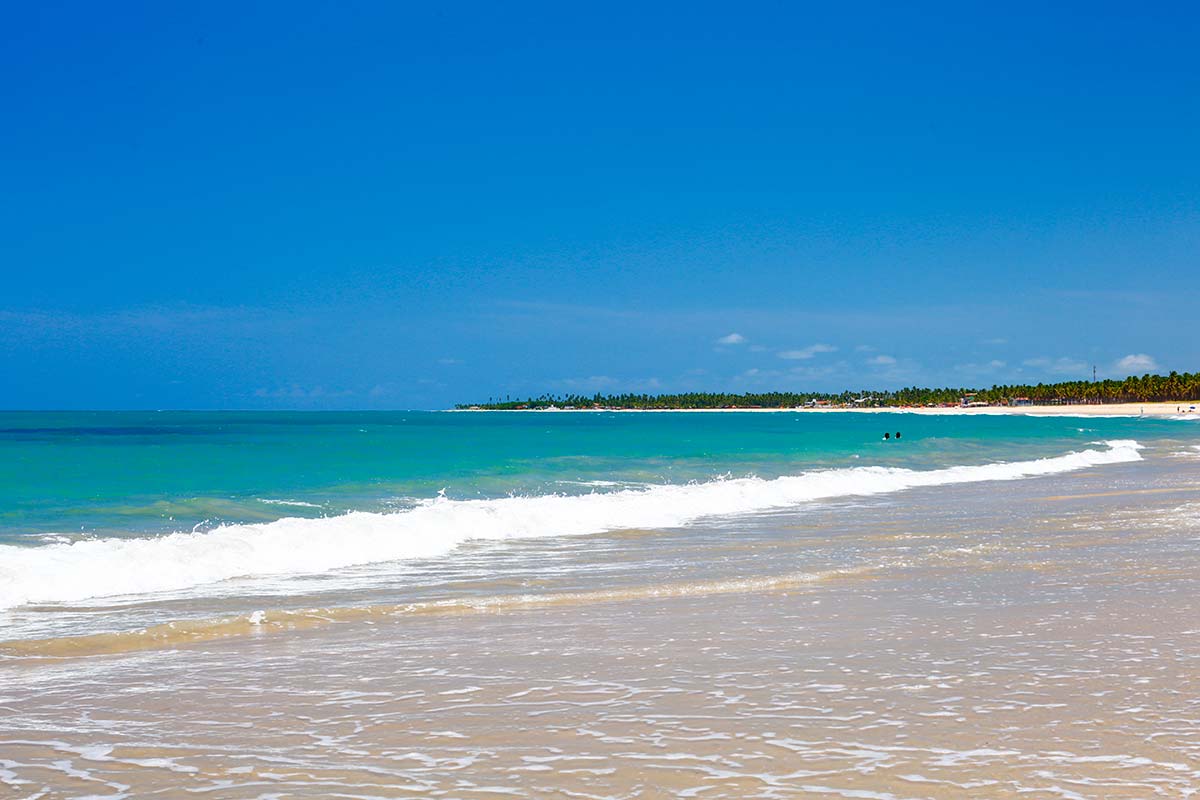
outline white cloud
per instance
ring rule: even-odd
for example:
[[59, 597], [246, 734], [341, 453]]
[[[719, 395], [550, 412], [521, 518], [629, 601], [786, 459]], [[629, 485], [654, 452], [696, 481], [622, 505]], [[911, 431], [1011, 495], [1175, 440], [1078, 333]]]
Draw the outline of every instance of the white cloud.
[[1153, 357], [1147, 354], [1130, 354], [1118, 360], [1114, 365], [1116, 370], [1126, 374], [1137, 373], [1146, 373], [1155, 371], [1159, 369], [1159, 365]]
[[801, 349], [782, 351], [777, 354], [781, 358], [792, 360], [805, 360], [813, 358], [816, 354], [837, 352], [837, 348], [830, 345], [817, 343]]
[[718, 339], [717, 343], [721, 345], [737, 345], [745, 343], [748, 340], [744, 336], [736, 332], [733, 332]]
[[892, 366], [897, 363], [897, 359], [888, 355], [882, 354], [866, 360], [868, 364], [876, 366]]

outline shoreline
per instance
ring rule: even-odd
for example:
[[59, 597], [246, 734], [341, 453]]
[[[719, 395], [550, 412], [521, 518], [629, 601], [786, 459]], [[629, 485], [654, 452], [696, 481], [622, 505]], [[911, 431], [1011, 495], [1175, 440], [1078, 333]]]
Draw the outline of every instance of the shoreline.
[[[0, 726], [11, 786], [61, 795], [206, 793], [214, 797], [387, 793], [393, 785], [417, 787], [421, 796], [647, 796], [763, 797], [782, 785], [799, 797], [962, 796], [962, 785], [1050, 796], [1062, 785], [1094, 787], [1096, 795], [1144, 798], [1186, 792], [1195, 776], [1180, 769], [1196, 730], [1188, 710], [1197, 654], [1197, 553], [1190, 547], [1193, 476], [1169, 460], [1147, 460], [995, 486], [956, 483], [945, 496], [917, 489], [901, 503], [878, 498], [641, 537], [614, 535], [557, 563], [565, 583], [538, 587], [545, 599], [529, 605], [523, 580], [544, 579], [546, 558], [534, 552], [499, 554], [524, 561], [520, 571], [487, 578], [516, 601], [467, 611], [354, 616], [311, 627], [285, 628], [268, 614], [230, 623], [266, 630], [66, 661], [56, 656], [6, 661], [6, 713]], [[1125, 487], [1151, 485], [1156, 494], [1120, 495]], [[466, 589], [480, 591], [473, 569]]]
[[1002, 415], [1068, 417], [1149, 417], [1163, 419], [1200, 419], [1200, 411], [1188, 413], [1187, 408], [1197, 404], [1192, 401], [1168, 402], [1013, 406], [935, 407], [807, 408], [722, 408], [700, 409], [552, 408], [538, 409], [489, 409], [481, 408], [447, 409], [453, 412], [548, 413], [866, 413], [906, 413], [928, 415]]

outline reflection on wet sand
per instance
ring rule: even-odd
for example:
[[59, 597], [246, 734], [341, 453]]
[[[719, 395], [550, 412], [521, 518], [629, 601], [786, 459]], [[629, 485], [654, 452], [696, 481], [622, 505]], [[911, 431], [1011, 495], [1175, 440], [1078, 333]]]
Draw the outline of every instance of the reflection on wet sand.
[[387, 619], [417, 615], [456, 615], [647, 600], [678, 597], [706, 597], [730, 594], [781, 591], [800, 588], [820, 581], [848, 578], [868, 572], [867, 567], [728, 580], [671, 583], [609, 590], [536, 594], [507, 594], [358, 607], [350, 606], [296, 610], [256, 611], [248, 615], [221, 619], [180, 620], [131, 631], [0, 642], [0, 656], [57, 658], [80, 657], [169, 648], [243, 636], [259, 636], [277, 632], [306, 630], [339, 623], [383, 621]]

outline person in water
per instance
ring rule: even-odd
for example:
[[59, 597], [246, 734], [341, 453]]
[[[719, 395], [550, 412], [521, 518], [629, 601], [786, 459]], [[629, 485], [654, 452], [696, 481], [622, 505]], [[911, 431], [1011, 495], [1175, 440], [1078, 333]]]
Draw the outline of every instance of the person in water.
[[886, 432], [885, 433], [883, 437], [884, 440], [889, 440], [890, 438], [890, 433]]
[[895, 438], [900, 440], [901, 436], [901, 432], [897, 431], [895, 434]]

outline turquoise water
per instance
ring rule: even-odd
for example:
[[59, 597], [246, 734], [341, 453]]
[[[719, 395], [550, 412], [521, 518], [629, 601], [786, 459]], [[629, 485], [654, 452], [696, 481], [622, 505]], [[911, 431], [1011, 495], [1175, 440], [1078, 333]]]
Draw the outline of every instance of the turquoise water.
[[[956, 484], [990, 483], [987, 495], [1004, 503], [1006, 481], [1049, 481], [1058, 474], [1114, 470], [1141, 487], [1166, 470], [1193, 469], [1200, 458], [1200, 424], [1168, 419], [825, 413], [461, 413], [439, 412], [303, 413], [29, 413], [0, 413], [0, 625], [11, 639], [127, 629], [194, 617], [221, 619], [267, 608], [349, 607], [529, 591], [530, 586], [608, 591], [617, 565], [652, 583], [664, 575], [725, 579], [784, 566], [758, 563], [747, 526], [781, 513], [790, 521], [765, 533], [767, 542], [786, 544], [796, 523], [826, 546], [795, 551], [787, 567], [819, 571], [876, 563], [872, 553], [843, 546], [839, 511], [871, 503], [925, 503], [930, 512], [955, 508]], [[743, 544], [747, 561], [724, 561]]]
[[[877, 465], [923, 469], [1057, 456], [1100, 440], [1194, 437], [1190, 423], [1145, 419], [774, 413], [447, 413], [443, 412], [285, 413], [111, 412], [76, 413], [0, 412], [0, 542], [35, 546], [62, 538], [128, 536], [204, 530], [224, 524], [337, 515], [351, 510], [382, 511], [406, 508], [443, 490], [448, 498], [461, 499], [606, 491], [631, 485], [677, 483], [753, 475], [768, 478], [816, 469]], [[902, 431], [902, 440], [881, 441], [884, 432]]]

